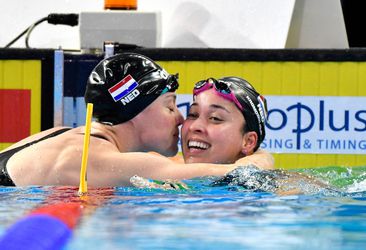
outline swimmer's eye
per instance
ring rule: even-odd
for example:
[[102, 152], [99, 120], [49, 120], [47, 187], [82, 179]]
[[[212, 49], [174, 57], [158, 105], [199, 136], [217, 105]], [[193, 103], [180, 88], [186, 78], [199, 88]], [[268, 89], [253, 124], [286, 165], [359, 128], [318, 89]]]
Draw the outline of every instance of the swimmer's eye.
[[214, 122], [221, 122], [224, 120], [220, 118], [215, 116], [211, 116], [209, 119]]
[[164, 106], [171, 112], [175, 112], [176, 110], [176, 106], [171, 104]]
[[198, 113], [188, 113], [187, 118], [188, 119], [194, 119], [198, 117]]

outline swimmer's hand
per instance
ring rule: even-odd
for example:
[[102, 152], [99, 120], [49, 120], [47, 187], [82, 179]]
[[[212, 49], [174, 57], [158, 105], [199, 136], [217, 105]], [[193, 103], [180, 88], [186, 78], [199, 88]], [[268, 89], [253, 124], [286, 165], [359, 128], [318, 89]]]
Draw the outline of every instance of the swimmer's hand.
[[134, 187], [143, 188], [152, 188], [156, 189], [173, 190], [185, 190], [189, 189], [187, 185], [184, 183], [180, 181], [174, 180], [167, 180], [163, 181], [148, 179], [135, 175], [130, 178], [130, 182]]
[[213, 186], [241, 186], [247, 190], [254, 191], [258, 191], [273, 192], [278, 188], [278, 184], [276, 178], [275, 172], [268, 170], [260, 170], [257, 166], [253, 165], [247, 165], [245, 166], [240, 166], [235, 169], [219, 179], [210, 184]]
[[282, 196], [286, 195], [305, 194], [314, 194], [319, 193], [336, 194], [338, 191], [333, 189], [325, 183], [310, 176], [299, 173], [291, 172], [279, 169], [273, 170], [264, 170], [252, 165], [245, 166], [241, 166], [228, 173], [223, 177], [211, 183], [211, 186], [239, 186], [247, 190], [257, 192], [273, 192]]

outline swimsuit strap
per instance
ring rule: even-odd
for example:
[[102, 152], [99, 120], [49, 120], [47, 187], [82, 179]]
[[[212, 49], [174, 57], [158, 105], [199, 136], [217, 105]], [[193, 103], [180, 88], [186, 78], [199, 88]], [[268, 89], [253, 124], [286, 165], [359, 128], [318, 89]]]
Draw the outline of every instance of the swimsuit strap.
[[16, 153], [27, 147], [28, 147], [34, 144], [52, 137], [56, 136], [65, 132], [71, 129], [72, 128], [64, 128], [59, 130], [58, 130], [47, 135], [39, 139], [25, 144], [15, 148], [11, 149], [0, 154], [0, 185], [9, 186], [15, 186], [14, 182], [11, 179], [6, 168], [6, 165], [9, 159]]

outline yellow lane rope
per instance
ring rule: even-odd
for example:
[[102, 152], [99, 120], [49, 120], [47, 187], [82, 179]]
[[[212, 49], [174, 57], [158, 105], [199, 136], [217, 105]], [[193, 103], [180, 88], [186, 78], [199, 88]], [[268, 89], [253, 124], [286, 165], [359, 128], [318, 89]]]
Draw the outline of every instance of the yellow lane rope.
[[92, 103], [88, 103], [87, 106], [86, 116], [85, 129], [84, 139], [83, 150], [81, 166], [80, 175], [79, 195], [83, 195], [87, 193], [87, 166], [88, 154], [90, 137], [91, 123], [92, 119], [93, 105]]

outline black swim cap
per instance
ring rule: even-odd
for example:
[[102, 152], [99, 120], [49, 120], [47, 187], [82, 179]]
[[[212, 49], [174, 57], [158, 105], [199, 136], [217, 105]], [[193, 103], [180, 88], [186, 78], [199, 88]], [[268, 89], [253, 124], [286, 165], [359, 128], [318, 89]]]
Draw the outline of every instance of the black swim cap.
[[241, 78], [237, 77], [224, 77], [217, 80], [221, 81], [227, 84], [243, 108], [242, 112], [246, 121], [249, 131], [254, 131], [258, 134], [258, 138], [256, 150], [265, 138], [265, 125], [267, 118], [267, 106], [266, 99], [256, 91], [254, 87], [247, 81]]
[[84, 98], [86, 103], [94, 103], [93, 116], [100, 122], [110, 123], [114, 125], [128, 121], [137, 115], [162, 94], [169, 92], [174, 92], [178, 87], [177, 75], [170, 75], [161, 67], [148, 57], [134, 53], [122, 53], [102, 60], [93, 70], [88, 79]]

